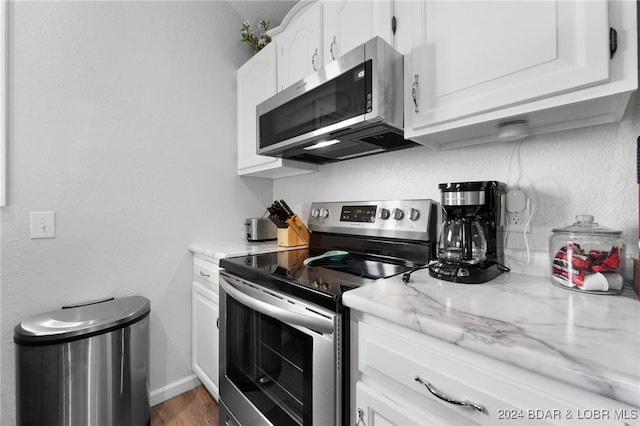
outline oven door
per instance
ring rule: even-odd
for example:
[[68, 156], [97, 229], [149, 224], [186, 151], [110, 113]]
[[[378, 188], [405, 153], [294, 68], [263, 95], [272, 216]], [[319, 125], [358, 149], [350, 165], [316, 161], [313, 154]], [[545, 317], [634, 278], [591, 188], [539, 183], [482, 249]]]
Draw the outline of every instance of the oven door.
[[[341, 407], [340, 335], [341, 323], [340, 316], [335, 313], [293, 297], [279, 293], [221, 271], [220, 276], [220, 398], [237, 423], [244, 425], [302, 425], [307, 426], [339, 424], [338, 418]], [[219, 424], [225, 424], [225, 419], [221, 418]]]

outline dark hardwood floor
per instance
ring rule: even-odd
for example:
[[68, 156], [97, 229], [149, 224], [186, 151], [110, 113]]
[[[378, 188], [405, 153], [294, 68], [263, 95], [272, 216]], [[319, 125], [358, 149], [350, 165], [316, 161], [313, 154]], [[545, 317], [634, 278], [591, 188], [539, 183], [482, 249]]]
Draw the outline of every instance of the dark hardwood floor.
[[161, 426], [165, 425], [178, 426], [191, 426], [218, 425], [218, 405], [204, 387], [203, 385], [199, 385], [195, 389], [177, 396], [151, 408], [151, 426]]

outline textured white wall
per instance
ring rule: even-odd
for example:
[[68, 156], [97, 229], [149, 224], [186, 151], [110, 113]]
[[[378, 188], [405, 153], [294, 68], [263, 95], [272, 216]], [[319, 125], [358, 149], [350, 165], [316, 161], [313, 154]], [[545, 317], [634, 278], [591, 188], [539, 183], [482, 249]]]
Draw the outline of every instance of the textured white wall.
[[[248, 57], [247, 48], [238, 41], [241, 17], [224, 2], [11, 2], [9, 13], [9, 207], [2, 209], [1, 265], [2, 316], [1, 321], [2, 426], [14, 425], [14, 359], [13, 328], [23, 318], [67, 304], [109, 296], [143, 295], [151, 299], [151, 391], [191, 375], [190, 301], [191, 256], [187, 245], [195, 241], [219, 241], [243, 239], [243, 218], [262, 214], [265, 206], [272, 201], [272, 183], [268, 180], [236, 177], [236, 108], [235, 71]], [[56, 239], [30, 240], [29, 211], [56, 211], [57, 233]]]
[[[277, 180], [274, 185], [274, 198], [284, 198], [291, 204], [300, 204], [306, 218], [311, 201], [410, 198], [430, 198], [440, 201], [438, 183], [477, 180], [498, 180], [514, 186], [519, 175], [526, 176], [519, 180], [522, 187], [528, 190], [532, 181], [538, 197], [538, 209], [533, 219], [529, 245], [544, 262], [548, 249], [548, 238], [553, 228], [566, 226], [574, 222], [575, 214], [591, 213], [600, 224], [623, 231], [629, 251], [637, 255], [638, 215], [638, 200], [636, 180], [636, 139], [640, 134], [640, 107], [637, 96], [633, 96], [622, 122], [528, 138], [519, 142], [519, 149], [514, 152], [514, 143], [496, 143], [446, 151], [436, 151], [423, 147], [322, 166], [319, 173]], [[514, 235], [508, 239], [508, 248], [517, 250], [514, 258], [518, 261], [524, 260], [523, 254], [517, 251], [526, 247], [522, 235]], [[522, 270], [520, 265], [511, 261], [514, 270]]]

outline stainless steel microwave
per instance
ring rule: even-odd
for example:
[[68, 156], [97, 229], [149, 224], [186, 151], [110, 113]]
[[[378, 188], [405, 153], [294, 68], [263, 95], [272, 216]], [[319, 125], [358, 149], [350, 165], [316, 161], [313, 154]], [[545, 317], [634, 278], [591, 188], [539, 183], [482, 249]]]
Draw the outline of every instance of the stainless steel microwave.
[[404, 139], [403, 122], [403, 56], [381, 38], [376, 37], [350, 51], [311, 75], [285, 89], [257, 106], [257, 154], [286, 158], [320, 164], [417, 146], [418, 144]]

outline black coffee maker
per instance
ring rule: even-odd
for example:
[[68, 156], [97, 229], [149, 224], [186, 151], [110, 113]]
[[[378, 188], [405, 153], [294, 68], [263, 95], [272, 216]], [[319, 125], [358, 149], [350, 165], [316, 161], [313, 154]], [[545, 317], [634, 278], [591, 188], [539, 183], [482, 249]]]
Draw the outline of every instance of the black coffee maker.
[[488, 282], [508, 269], [503, 264], [505, 184], [495, 181], [477, 181], [475, 182], [445, 183], [438, 185], [441, 192], [441, 202], [443, 210], [443, 218], [438, 241], [437, 258], [429, 264], [430, 275], [439, 279], [459, 283], [474, 284]]

